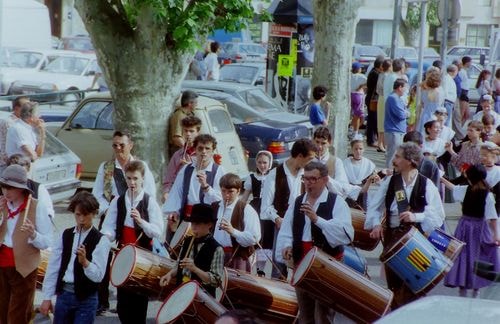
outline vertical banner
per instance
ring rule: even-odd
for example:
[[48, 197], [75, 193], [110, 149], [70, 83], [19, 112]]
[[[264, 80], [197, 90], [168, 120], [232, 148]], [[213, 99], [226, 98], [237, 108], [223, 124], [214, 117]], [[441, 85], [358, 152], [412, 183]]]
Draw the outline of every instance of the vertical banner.
[[314, 29], [312, 24], [297, 24], [297, 32], [294, 36], [297, 42], [297, 58], [295, 82], [293, 109], [298, 113], [303, 113], [306, 109], [310, 102], [311, 82], [314, 58], [315, 42]]

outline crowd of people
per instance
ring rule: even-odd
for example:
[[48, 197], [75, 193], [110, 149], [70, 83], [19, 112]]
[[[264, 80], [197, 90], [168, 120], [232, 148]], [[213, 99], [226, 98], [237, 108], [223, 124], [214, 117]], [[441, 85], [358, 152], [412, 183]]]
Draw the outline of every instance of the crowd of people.
[[[52, 221], [54, 211], [46, 189], [29, 178], [30, 163], [43, 154], [45, 128], [34, 112], [36, 106], [24, 97], [16, 99], [12, 116], [0, 124], [0, 152], [4, 154], [0, 184], [2, 190], [0, 234], [0, 323], [27, 323], [31, 320], [37, 273], [42, 250], [51, 249], [42, 288], [43, 300], [39, 310], [43, 314], [54, 313], [54, 323], [89, 323], [109, 309], [109, 287], [112, 250], [131, 244], [152, 252], [154, 246], [168, 246], [179, 230], [189, 223], [192, 232], [178, 253], [170, 248], [170, 257], [176, 261], [175, 266], [156, 280], [160, 286], [178, 285], [194, 279], [212, 296], [220, 285], [225, 267], [269, 277], [275, 280], [285, 280], [306, 254], [316, 247], [339, 262], [344, 262], [344, 247], [351, 244], [355, 233], [350, 208], [366, 211], [365, 228], [373, 239], [382, 239], [385, 252], [414, 227], [427, 236], [437, 228], [446, 231], [443, 202], [447, 199], [461, 200], [463, 215], [453, 235], [467, 244], [443, 282], [450, 287], [458, 287], [462, 297], [471, 289], [473, 297], [479, 297], [479, 289], [489, 284], [472, 273], [475, 260], [488, 261], [498, 266], [496, 252], [500, 237], [497, 227], [500, 181], [498, 116], [495, 112], [500, 98], [500, 80], [489, 84], [487, 72], [476, 86], [483, 91], [477, 113], [469, 117], [467, 70], [470, 58], [465, 57], [460, 64], [448, 66], [444, 72], [438, 63], [427, 71], [421, 87], [421, 104], [411, 112], [412, 81], [405, 73], [405, 61], [377, 59], [367, 79], [360, 72], [360, 64], [354, 64], [351, 88], [353, 135], [350, 142], [350, 156], [336, 157], [328, 124], [330, 106], [325, 103], [327, 88], [320, 86], [314, 87], [311, 114], [315, 119], [313, 137], [296, 140], [285, 163], [273, 165], [273, 153], [263, 150], [256, 155], [256, 170], [244, 179], [227, 171], [213, 158], [218, 142], [213, 136], [201, 133], [202, 121], [194, 114], [198, 95], [190, 90], [182, 93], [181, 106], [173, 112], [169, 121], [169, 162], [162, 171], [162, 193], [158, 196], [154, 177], [146, 162], [132, 156], [133, 138], [126, 130], [115, 130], [112, 139], [113, 158], [100, 164], [92, 193], [82, 191], [71, 199], [68, 209], [75, 216], [75, 225], [55, 234]], [[121, 323], [146, 323], [149, 297], [125, 287], [117, 287], [117, 312]], [[295, 286], [300, 323], [324, 323], [332, 321], [335, 313], [311, 292]], [[394, 292], [393, 310], [419, 298], [399, 275], [386, 266], [385, 271], [388, 288]], [[366, 144], [386, 154], [386, 167], [377, 171], [374, 162], [363, 156], [366, 140], [360, 133], [365, 106], [368, 111]], [[230, 312], [220, 319], [241, 316], [238, 312]], [[371, 185], [379, 188], [368, 195]]]

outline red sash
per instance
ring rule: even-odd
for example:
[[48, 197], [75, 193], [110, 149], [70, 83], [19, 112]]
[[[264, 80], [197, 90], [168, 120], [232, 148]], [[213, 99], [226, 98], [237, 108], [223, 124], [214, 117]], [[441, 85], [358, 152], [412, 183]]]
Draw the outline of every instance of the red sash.
[[[302, 241], [302, 254], [301, 258], [303, 258], [314, 246], [313, 242], [311, 241]], [[342, 261], [343, 257], [343, 252], [333, 256], [337, 261]]]
[[8, 247], [4, 245], [0, 245], [0, 268], [9, 267], [15, 267], [15, 261], [13, 252], [13, 248]]
[[123, 228], [122, 237], [122, 242], [121, 242], [123, 245], [128, 244], [135, 244], [137, 240], [137, 237], [135, 232], [135, 228], [131, 227], [124, 226]]
[[189, 218], [191, 215], [193, 207], [193, 205], [186, 205], [184, 209], [184, 216], [185, 218]]

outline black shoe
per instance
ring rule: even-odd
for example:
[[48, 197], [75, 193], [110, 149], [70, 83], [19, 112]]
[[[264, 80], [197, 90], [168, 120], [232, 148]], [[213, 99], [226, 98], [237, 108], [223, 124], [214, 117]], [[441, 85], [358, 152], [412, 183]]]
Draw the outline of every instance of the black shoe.
[[96, 316], [103, 316], [109, 309], [109, 307], [99, 307], [96, 312]]

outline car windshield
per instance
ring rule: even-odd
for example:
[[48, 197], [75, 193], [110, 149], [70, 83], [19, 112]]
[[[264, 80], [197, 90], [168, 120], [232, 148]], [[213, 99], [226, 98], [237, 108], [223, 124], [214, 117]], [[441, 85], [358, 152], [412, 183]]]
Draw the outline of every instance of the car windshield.
[[384, 55], [385, 53], [379, 47], [373, 46], [359, 46], [357, 50], [359, 56], [373, 56]]
[[452, 48], [448, 53], [449, 55], [462, 56], [467, 55], [469, 52], [469, 48], [458, 47], [456, 48]]
[[435, 49], [431, 48], [424, 48], [424, 56], [433, 57], [439, 57], [439, 55], [436, 51]]
[[69, 38], [63, 39], [63, 49], [69, 50], [84, 51], [94, 51], [94, 48], [89, 38], [82, 37], [80, 38]]
[[395, 57], [397, 58], [414, 59], [418, 59], [418, 57], [415, 49], [411, 48], [397, 48]]
[[220, 81], [227, 81], [248, 84], [252, 84], [253, 80], [254, 81], [259, 70], [258, 67], [250, 66], [234, 66], [231, 64], [223, 66], [220, 70]]
[[81, 75], [91, 59], [76, 57], [58, 57], [44, 68], [43, 71], [53, 73], [57, 73], [75, 75]]
[[234, 124], [249, 123], [264, 120], [265, 118], [246, 104], [246, 103], [232, 96], [228, 96], [223, 98], [214, 98], [226, 104], [227, 108], [232, 119]]
[[41, 53], [33, 52], [20, 51], [18, 52], [13, 52], [10, 57], [10, 65], [11, 67], [22, 68], [36, 68], [43, 56]]
[[275, 112], [281, 112], [285, 110], [273, 99], [266, 94], [263, 90], [259, 88], [252, 89], [238, 92], [238, 95], [242, 97], [249, 106], [255, 109], [260, 112], [266, 112], [264, 113]]
[[240, 48], [241, 52], [248, 53], [266, 54], [266, 50], [262, 47], [258, 45], [250, 44], [246, 45], [240, 45]]

